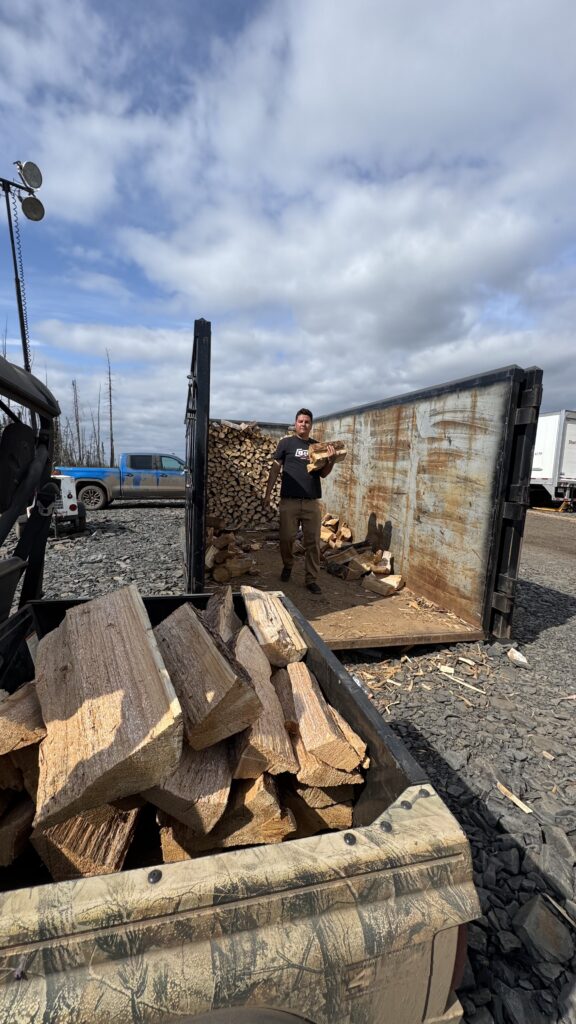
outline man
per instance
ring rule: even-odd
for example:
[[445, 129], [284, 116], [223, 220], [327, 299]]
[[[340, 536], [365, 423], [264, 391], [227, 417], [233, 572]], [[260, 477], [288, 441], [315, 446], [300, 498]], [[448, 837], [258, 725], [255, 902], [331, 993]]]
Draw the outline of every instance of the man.
[[302, 526], [305, 553], [305, 585], [312, 594], [321, 594], [321, 589], [317, 581], [320, 569], [321, 487], [320, 478], [326, 477], [334, 467], [335, 450], [332, 444], [328, 446], [329, 461], [322, 469], [309, 473], [307, 469], [309, 445], [315, 443], [310, 436], [313, 420], [311, 411], [302, 407], [296, 414], [294, 426], [294, 435], [282, 438], [278, 444], [268, 478], [264, 500], [265, 506], [269, 506], [273, 488], [280, 472], [282, 476], [280, 495], [280, 549], [283, 565], [280, 579], [286, 583], [290, 578], [294, 561], [293, 545], [300, 522]]

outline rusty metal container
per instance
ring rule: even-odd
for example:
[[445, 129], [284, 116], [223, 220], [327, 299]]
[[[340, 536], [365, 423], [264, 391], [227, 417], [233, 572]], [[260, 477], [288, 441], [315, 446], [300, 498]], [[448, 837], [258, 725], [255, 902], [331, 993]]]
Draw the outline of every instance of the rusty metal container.
[[323, 483], [323, 495], [330, 510], [346, 518], [358, 539], [368, 537], [394, 552], [395, 570], [404, 576], [411, 590], [438, 604], [482, 632], [509, 637], [526, 509], [529, 503], [530, 470], [541, 396], [542, 370], [511, 366], [315, 419], [314, 434], [319, 440], [343, 439], [350, 455]]

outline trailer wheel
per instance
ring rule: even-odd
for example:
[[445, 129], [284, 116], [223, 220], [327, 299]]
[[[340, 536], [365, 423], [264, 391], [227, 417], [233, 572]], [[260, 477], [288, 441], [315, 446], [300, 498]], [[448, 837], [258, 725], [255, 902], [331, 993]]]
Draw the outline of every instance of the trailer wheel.
[[89, 483], [78, 488], [78, 501], [83, 503], [86, 509], [93, 511], [106, 508], [108, 501], [106, 492], [100, 485]]

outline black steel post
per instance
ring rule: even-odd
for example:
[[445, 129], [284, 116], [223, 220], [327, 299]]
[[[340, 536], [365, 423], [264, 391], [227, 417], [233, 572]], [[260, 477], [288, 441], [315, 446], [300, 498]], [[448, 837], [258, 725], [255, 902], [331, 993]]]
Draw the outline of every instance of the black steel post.
[[204, 586], [207, 477], [211, 352], [211, 322], [199, 318], [194, 325], [194, 339], [188, 390], [186, 418], [186, 589], [188, 593], [200, 593]]
[[20, 277], [18, 271], [13, 225], [9, 199], [10, 189], [9, 183], [2, 179], [2, 186], [5, 196], [7, 214], [12, 256], [14, 269], [16, 293], [23, 355], [24, 366], [27, 371], [31, 373], [31, 362], [22, 295]]

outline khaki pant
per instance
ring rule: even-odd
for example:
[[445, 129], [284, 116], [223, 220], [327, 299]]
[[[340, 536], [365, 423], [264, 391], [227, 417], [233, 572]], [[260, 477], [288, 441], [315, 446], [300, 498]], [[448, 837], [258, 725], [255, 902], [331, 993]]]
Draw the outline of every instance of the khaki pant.
[[299, 524], [302, 523], [303, 537], [303, 545], [305, 549], [305, 584], [314, 582], [318, 579], [320, 568], [320, 546], [321, 510], [319, 501], [312, 499], [295, 499], [283, 498], [280, 500], [279, 517], [280, 551], [284, 566], [292, 568], [294, 562], [293, 547]]

